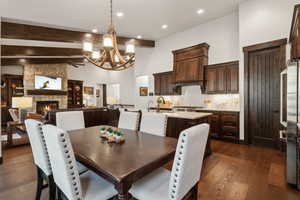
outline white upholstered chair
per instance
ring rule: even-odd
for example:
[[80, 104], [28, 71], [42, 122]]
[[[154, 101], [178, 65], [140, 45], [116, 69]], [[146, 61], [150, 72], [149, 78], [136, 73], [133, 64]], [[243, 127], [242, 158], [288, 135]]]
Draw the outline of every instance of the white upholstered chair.
[[140, 127], [140, 131], [143, 132], [155, 135], [162, 136], [166, 136], [167, 120], [167, 116], [161, 113], [149, 112], [143, 112], [142, 114]]
[[80, 176], [79, 175], [77, 167], [74, 163], [76, 163], [74, 154], [72, 146], [70, 142], [69, 135], [64, 131], [52, 125], [45, 125], [42, 127], [45, 138], [48, 151], [54, 179], [58, 189], [58, 200], [62, 199], [62, 196], [66, 197], [69, 200], [105, 200], [114, 196], [118, 193], [114, 188], [114, 186], [91, 171], [89, 171]]
[[49, 186], [49, 199], [51, 200], [55, 200], [56, 187], [54, 182], [53, 179], [52, 172], [49, 159], [47, 150], [43, 134], [42, 133], [42, 123], [36, 120], [30, 119], [26, 119], [25, 122], [26, 129], [28, 134], [32, 150], [35, 166], [36, 164], [37, 170], [37, 185], [36, 198], [34, 199], [39, 200], [41, 197], [41, 193], [43, 188], [46, 188], [43, 184], [44, 181], [47, 181]]
[[167, 170], [162, 168], [157, 170], [135, 183], [130, 191], [131, 194], [136, 198], [140, 200], [179, 200], [183, 199], [188, 192], [192, 190], [193, 192], [193, 199], [197, 199], [197, 187], [200, 176], [209, 130], [209, 124], [201, 124], [196, 126], [192, 127], [181, 132], [178, 142], [177, 146], [176, 153], [173, 165], [171, 172]]
[[122, 111], [121, 110], [118, 124], [118, 128], [128, 129], [131, 130], [135, 131], [138, 130], [140, 114], [139, 112], [132, 112]]
[[57, 112], [56, 115], [56, 126], [61, 129], [65, 131], [69, 131], [79, 129], [85, 128], [85, 125], [83, 111], [68, 111], [66, 112]]

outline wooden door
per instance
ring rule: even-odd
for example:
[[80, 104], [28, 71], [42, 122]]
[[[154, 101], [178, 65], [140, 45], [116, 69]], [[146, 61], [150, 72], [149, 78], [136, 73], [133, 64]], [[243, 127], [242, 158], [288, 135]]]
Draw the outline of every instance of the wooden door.
[[218, 68], [217, 69], [217, 82], [216, 91], [219, 93], [226, 93], [226, 67], [220, 67]]
[[237, 65], [233, 65], [235, 66], [231, 66], [227, 67], [227, 80], [226, 78], [227, 84], [226, 82], [227, 88], [227, 93], [238, 93], [239, 91], [239, 66]]
[[206, 87], [206, 93], [211, 94], [216, 93], [217, 75], [217, 69], [215, 68], [207, 68], [205, 71]]
[[285, 48], [286, 40], [281, 41], [277, 41], [244, 48], [245, 54], [245, 136], [249, 143], [270, 147], [277, 147], [280, 124], [280, 73], [285, 61]]

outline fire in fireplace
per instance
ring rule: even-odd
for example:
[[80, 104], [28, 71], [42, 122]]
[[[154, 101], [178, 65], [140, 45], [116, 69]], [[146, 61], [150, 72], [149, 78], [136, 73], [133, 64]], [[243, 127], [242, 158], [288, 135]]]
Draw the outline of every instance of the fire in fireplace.
[[38, 101], [36, 104], [36, 112], [39, 114], [45, 115], [48, 111], [55, 110], [59, 108], [59, 102], [57, 101]]

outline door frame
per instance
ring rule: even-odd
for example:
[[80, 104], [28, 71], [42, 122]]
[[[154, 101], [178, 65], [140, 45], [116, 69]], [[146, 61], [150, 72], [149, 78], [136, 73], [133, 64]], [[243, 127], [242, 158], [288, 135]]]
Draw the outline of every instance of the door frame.
[[283, 38], [285, 39], [276, 40], [268, 42], [253, 45], [244, 47], [243, 49], [244, 55], [244, 134], [245, 144], [251, 144], [251, 138], [252, 136], [248, 130], [249, 126], [249, 74], [249, 53], [256, 51], [280, 47], [280, 59], [281, 67], [282, 65], [281, 71], [286, 68], [286, 50], [287, 38]]

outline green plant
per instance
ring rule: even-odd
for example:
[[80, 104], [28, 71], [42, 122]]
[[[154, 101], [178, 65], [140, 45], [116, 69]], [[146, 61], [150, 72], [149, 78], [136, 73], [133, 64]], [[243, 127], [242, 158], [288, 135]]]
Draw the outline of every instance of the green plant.
[[113, 130], [112, 128], [108, 128], [107, 130], [110, 134], [111, 132], [112, 134]]

